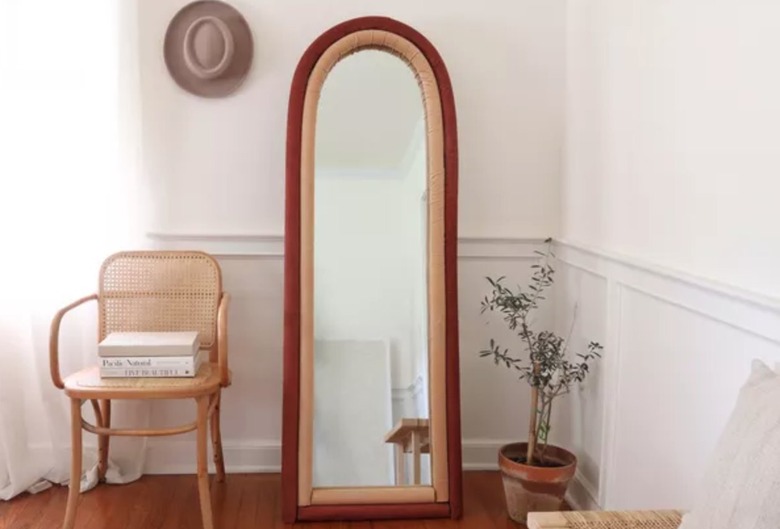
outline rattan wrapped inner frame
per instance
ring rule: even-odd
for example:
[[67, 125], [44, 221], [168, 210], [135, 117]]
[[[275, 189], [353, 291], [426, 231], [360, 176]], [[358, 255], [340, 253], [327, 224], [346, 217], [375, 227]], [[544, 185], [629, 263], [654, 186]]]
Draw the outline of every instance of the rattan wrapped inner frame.
[[99, 341], [112, 332], [198, 331], [202, 349], [212, 349], [216, 339], [217, 312], [222, 292], [222, 280], [220, 267], [213, 257], [203, 252], [191, 251], [127, 251], [114, 254], [105, 260], [100, 270], [99, 285]]

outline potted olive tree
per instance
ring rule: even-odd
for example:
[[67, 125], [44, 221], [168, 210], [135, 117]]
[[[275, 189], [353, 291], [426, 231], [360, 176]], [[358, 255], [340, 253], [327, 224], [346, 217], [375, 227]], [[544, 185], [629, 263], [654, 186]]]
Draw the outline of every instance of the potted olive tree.
[[551, 239], [546, 239], [547, 252], [537, 252], [542, 258], [538, 264], [532, 265], [533, 274], [527, 287], [512, 289], [505, 284], [505, 277], [487, 278], [492, 290], [482, 301], [482, 312], [493, 312], [501, 315], [505, 324], [517, 337], [517, 354], [499, 345], [494, 339], [490, 340], [489, 348], [479, 352], [481, 357], [492, 358], [497, 365], [511, 369], [530, 386], [530, 418], [526, 441], [504, 445], [499, 452], [499, 463], [503, 480], [508, 512], [513, 520], [524, 523], [528, 512], [558, 510], [563, 507], [563, 499], [569, 483], [575, 472], [577, 461], [575, 455], [563, 448], [548, 444], [553, 401], [570, 392], [574, 384], [582, 382], [588, 373], [590, 364], [599, 357], [603, 348], [599, 343], [590, 342], [583, 352], [574, 353], [569, 350], [569, 341], [551, 331], [533, 329], [529, 317], [544, 299], [545, 292], [553, 283], [554, 270], [549, 261], [554, 257], [551, 248]]

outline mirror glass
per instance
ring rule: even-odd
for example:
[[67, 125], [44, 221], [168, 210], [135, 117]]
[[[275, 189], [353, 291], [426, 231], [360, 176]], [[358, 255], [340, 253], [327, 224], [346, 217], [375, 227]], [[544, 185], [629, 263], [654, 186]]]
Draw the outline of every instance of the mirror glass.
[[351, 54], [336, 64], [325, 80], [317, 110], [315, 145], [314, 207], [314, 380], [313, 487], [349, 487], [430, 485], [428, 377], [427, 244], [427, 166], [424, 110], [421, 92], [412, 70], [398, 57], [382, 50], [367, 49]]

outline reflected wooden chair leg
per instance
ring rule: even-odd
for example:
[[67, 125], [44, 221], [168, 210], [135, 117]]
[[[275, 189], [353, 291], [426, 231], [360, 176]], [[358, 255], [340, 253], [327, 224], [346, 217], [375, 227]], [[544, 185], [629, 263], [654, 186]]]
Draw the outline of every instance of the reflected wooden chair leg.
[[421, 482], [421, 448], [420, 435], [417, 431], [413, 431], [411, 437], [413, 461], [413, 484], [418, 486]]
[[[98, 435], [98, 450], [99, 454], [98, 473], [98, 480], [104, 482], [108, 466], [109, 445], [110, 439], [110, 435]], [[111, 425], [111, 400], [100, 400], [100, 410], [102, 418], [102, 426], [109, 429]]]
[[82, 448], [81, 399], [71, 398], [71, 442], [72, 446], [71, 465], [69, 488], [65, 517], [63, 529], [73, 529], [75, 523], [76, 513], [80, 490], [80, 485], [82, 470]]
[[402, 444], [396, 442], [395, 447], [395, 462], [396, 468], [395, 485], [406, 485], [406, 479], [405, 474], [406, 464], [404, 456], [404, 449]]
[[213, 519], [209, 486], [209, 481], [207, 457], [208, 431], [208, 420], [209, 396], [201, 396], [196, 399], [197, 403], [197, 475], [200, 505], [203, 524], [203, 529], [213, 529]]
[[221, 399], [221, 391], [217, 391], [215, 396], [216, 402], [213, 412], [210, 419], [211, 423], [211, 435], [213, 446], [213, 455], [216, 471], [216, 482], [224, 482], [225, 478], [225, 470], [222, 446], [221, 437], [220, 417]]

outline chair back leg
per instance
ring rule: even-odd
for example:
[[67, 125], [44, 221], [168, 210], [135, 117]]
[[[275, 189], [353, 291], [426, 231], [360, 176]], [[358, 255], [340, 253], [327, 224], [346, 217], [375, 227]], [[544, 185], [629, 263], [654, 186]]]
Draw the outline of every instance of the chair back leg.
[[82, 433], [81, 400], [76, 398], [71, 398], [71, 442], [72, 446], [71, 465], [71, 470], [67, 503], [63, 529], [73, 529], [75, 525], [76, 512], [80, 490], [80, 486], [82, 470]]
[[213, 397], [216, 401], [210, 420], [211, 424], [211, 435], [213, 446], [213, 455], [216, 471], [216, 481], [222, 483], [225, 479], [225, 470], [221, 438], [220, 416], [221, 400], [221, 389]]

